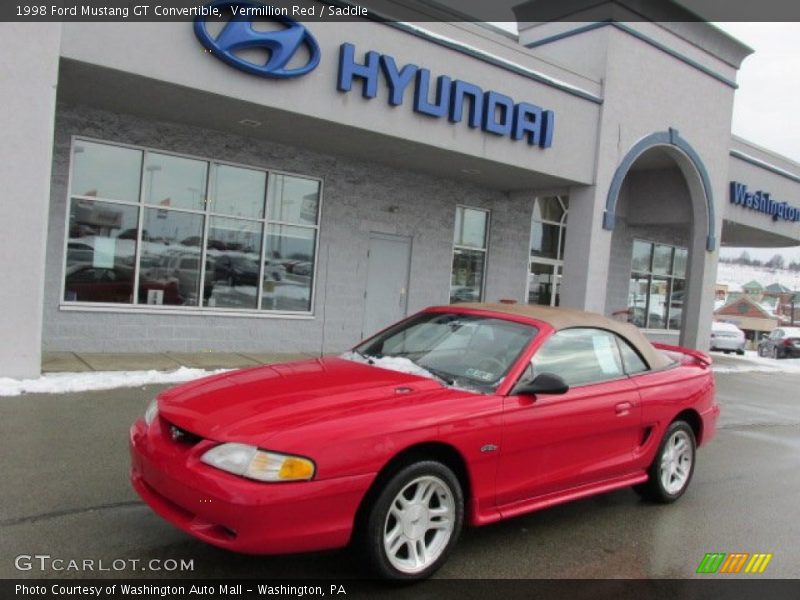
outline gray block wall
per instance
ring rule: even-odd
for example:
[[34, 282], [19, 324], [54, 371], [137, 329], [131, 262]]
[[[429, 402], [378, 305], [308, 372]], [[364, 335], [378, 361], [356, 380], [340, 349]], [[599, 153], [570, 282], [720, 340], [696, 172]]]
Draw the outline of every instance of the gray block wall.
[[[140, 118], [61, 102], [57, 107], [48, 235], [42, 349], [49, 351], [117, 352], [196, 351], [336, 352], [357, 342], [362, 324], [369, 233], [373, 231], [413, 237], [408, 304], [409, 314], [429, 305], [448, 303], [455, 207], [458, 203], [492, 210], [485, 299], [492, 301], [504, 298], [524, 300], [532, 196], [515, 195], [513, 199], [503, 192], [387, 167], [380, 164], [344, 159], [235, 134]], [[169, 314], [144, 314], [131, 308], [107, 312], [61, 309], [59, 297], [63, 272], [70, 142], [75, 135], [281, 170], [322, 178], [324, 183], [314, 316], [299, 318]]]

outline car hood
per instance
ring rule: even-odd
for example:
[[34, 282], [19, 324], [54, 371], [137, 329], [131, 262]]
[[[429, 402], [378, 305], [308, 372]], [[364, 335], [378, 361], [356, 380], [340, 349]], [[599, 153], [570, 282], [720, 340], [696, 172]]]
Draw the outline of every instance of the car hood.
[[338, 358], [322, 358], [239, 370], [202, 379], [169, 389], [158, 396], [159, 412], [164, 419], [196, 435], [221, 442], [234, 441], [259, 445], [274, 434], [317, 422], [368, 415], [397, 409], [398, 397], [402, 396], [404, 405], [414, 399], [454, 395], [456, 391], [443, 387], [437, 380]]

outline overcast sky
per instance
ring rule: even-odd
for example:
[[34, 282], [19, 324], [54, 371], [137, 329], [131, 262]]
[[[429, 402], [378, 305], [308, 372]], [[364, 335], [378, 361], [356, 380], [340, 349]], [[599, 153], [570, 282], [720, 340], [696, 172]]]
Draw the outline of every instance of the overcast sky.
[[736, 134], [800, 162], [800, 121], [797, 117], [800, 94], [800, 23], [718, 23], [717, 25], [756, 51], [746, 58], [738, 75], [739, 90], [736, 90], [732, 130]]
[[[737, 77], [739, 88], [736, 92], [732, 128], [733, 133], [785, 156], [800, 163], [800, 119], [798, 115], [798, 99], [800, 95], [800, 23], [788, 23], [717, 23], [716, 25], [754, 49], [754, 53], [745, 59]], [[791, 260], [800, 260], [800, 246], [786, 249], [754, 249], [749, 251], [752, 257], [764, 260], [769, 259], [777, 250]], [[727, 256], [740, 254], [741, 250], [722, 249], [721, 253]], [[786, 199], [796, 205], [800, 204], [799, 198]]]

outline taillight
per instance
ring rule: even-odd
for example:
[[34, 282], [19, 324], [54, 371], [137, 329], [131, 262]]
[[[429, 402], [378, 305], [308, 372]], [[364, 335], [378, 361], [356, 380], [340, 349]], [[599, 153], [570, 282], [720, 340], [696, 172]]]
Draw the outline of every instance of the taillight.
[[797, 340], [794, 338], [788, 338], [784, 340], [782, 345], [785, 346], [790, 346]]

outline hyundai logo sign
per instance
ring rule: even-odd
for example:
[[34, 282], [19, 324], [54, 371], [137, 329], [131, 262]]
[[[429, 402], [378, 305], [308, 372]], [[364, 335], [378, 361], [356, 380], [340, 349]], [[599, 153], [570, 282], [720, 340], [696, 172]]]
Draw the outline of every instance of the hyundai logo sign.
[[[272, 78], [288, 78], [300, 76], [310, 72], [320, 63], [320, 51], [318, 43], [303, 25], [288, 17], [277, 14], [269, 7], [260, 3], [234, 0], [223, 0], [209, 4], [209, 7], [218, 7], [221, 14], [230, 14], [231, 19], [224, 24], [220, 32], [215, 37], [208, 31], [209, 17], [199, 17], [195, 20], [194, 27], [195, 34], [204, 47], [221, 60], [233, 67], [254, 75]], [[259, 31], [253, 28], [253, 20], [267, 15], [285, 27], [281, 30], [273, 31]], [[252, 62], [243, 58], [238, 52], [252, 49], [260, 49], [268, 51], [268, 57], [264, 63]], [[287, 66], [304, 46], [308, 56], [305, 64], [301, 66]]]

